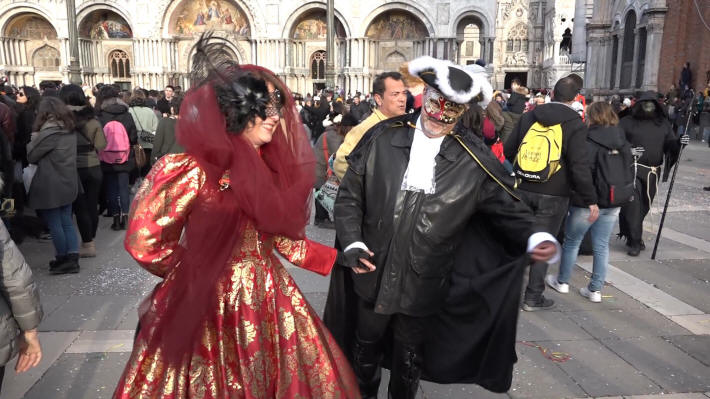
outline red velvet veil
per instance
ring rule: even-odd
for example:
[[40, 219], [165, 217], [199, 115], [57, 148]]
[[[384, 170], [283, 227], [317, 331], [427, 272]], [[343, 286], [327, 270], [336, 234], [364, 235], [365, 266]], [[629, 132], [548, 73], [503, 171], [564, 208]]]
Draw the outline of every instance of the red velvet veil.
[[[176, 367], [199, 341], [198, 332], [205, 323], [216, 317], [219, 279], [230, 269], [231, 259], [242, 243], [246, 223], [251, 222], [261, 234], [286, 236], [295, 239], [303, 239], [310, 214], [315, 162], [313, 151], [302, 125], [291, 93], [272, 72], [258, 66], [244, 65], [237, 67], [237, 74], [248, 73], [272, 83], [282, 93], [283, 109], [282, 117], [270, 143], [261, 146], [258, 151], [239, 134], [227, 132], [225, 119], [218, 106], [214, 84], [231, 84], [215, 79], [189, 90], [181, 106], [176, 131], [178, 141], [206, 172], [206, 185], [187, 219], [181, 242], [180, 262], [171, 276], [169, 293], [165, 297], [152, 296], [155, 306], [145, 311], [141, 318], [141, 334], [152, 348], [160, 348], [167, 362]], [[229, 176], [229, 188], [219, 191], [219, 183], [226, 172]]]

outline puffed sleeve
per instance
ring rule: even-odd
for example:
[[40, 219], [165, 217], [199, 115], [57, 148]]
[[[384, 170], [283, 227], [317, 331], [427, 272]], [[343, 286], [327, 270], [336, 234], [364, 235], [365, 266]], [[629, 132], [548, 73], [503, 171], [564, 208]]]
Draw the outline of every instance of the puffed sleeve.
[[163, 157], [155, 164], [141, 186], [135, 197], [131, 209], [124, 246], [131, 256], [144, 268], [157, 276], [163, 277], [176, 265], [181, 249], [179, 242], [183, 228], [193, 205], [205, 180], [205, 173], [193, 158], [185, 154], [171, 154]]
[[325, 276], [329, 274], [335, 262], [337, 251], [333, 248], [318, 243], [307, 239], [301, 240], [294, 240], [281, 236], [277, 236], [274, 240], [274, 246], [276, 250], [288, 260], [295, 265], [305, 269]]

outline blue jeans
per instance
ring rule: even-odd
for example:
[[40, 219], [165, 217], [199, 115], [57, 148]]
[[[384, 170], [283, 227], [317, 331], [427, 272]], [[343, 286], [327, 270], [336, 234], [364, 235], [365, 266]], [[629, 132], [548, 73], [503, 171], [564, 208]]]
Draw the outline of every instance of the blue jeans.
[[57, 208], [36, 210], [37, 212], [47, 225], [50, 232], [57, 256], [64, 256], [71, 253], [79, 253], [79, 246], [77, 232], [73, 224], [72, 211], [72, 203]]
[[594, 223], [590, 223], [588, 219], [590, 212], [589, 208], [582, 208], [570, 206], [565, 228], [565, 237], [562, 247], [562, 255], [558, 279], [559, 283], [569, 283], [571, 271], [576, 261], [581, 243], [587, 231], [591, 229], [591, 235], [593, 250], [593, 273], [588, 287], [589, 291], [600, 291], [603, 286], [607, 270], [609, 253], [609, 240], [619, 215], [620, 207], [599, 209], [599, 217]]
[[116, 173], [108, 173], [104, 175], [104, 179], [106, 182], [106, 193], [109, 213], [113, 216], [117, 216], [123, 214], [128, 214], [129, 212], [130, 201], [129, 196], [129, 172], [118, 172]]

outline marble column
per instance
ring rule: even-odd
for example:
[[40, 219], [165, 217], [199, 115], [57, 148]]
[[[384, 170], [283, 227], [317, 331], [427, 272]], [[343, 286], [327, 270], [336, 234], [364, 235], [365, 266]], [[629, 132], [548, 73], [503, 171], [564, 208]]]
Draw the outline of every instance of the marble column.
[[640, 33], [639, 35], [641, 29], [637, 27], [634, 30], [634, 54], [632, 64], [632, 70], [631, 77], [630, 88], [636, 88], [636, 79], [638, 71], [638, 62], [637, 62], [639, 55], [640, 50], [639, 46], [640, 42]]
[[662, 18], [659, 18], [658, 20], [648, 24], [647, 29], [646, 48], [643, 87], [644, 90], [658, 90], [658, 79], [661, 51], [663, 36], [664, 23]]
[[624, 42], [624, 34], [618, 34], [617, 64], [616, 69], [615, 84], [612, 89], [616, 88], [620, 88], [621, 71], [622, 67]]

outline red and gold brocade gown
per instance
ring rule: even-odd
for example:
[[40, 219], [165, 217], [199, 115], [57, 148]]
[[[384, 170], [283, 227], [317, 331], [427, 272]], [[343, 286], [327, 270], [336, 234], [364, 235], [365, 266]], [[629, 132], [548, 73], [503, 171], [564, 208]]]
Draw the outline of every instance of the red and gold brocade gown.
[[[200, 330], [201, 342], [195, 342], [191, 353], [179, 367], [166, 367], [159, 350], [151, 349], [142, 334], [138, 336], [129, 361], [113, 397], [122, 399], [153, 398], [175, 399], [182, 398], [214, 399], [231, 398], [360, 398], [357, 383], [349, 364], [329, 332], [308, 303], [287, 271], [274, 254], [274, 248], [297, 266], [325, 275], [330, 272], [336, 253], [333, 249], [307, 240], [295, 241], [281, 237], [265, 240], [251, 225], [246, 228], [242, 246], [230, 262], [228, 273], [219, 280], [219, 306], [206, 311], [215, 313]], [[167, 294], [171, 288], [171, 274], [181, 272], [176, 260], [175, 251], [192, 204], [204, 186], [205, 174], [194, 159], [184, 154], [163, 156], [135, 197], [125, 246], [142, 267], [165, 280], [156, 288], [153, 298]]]

